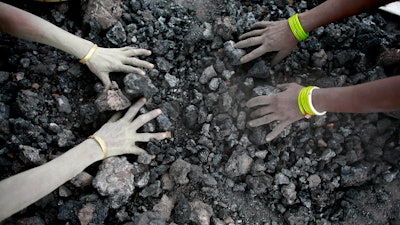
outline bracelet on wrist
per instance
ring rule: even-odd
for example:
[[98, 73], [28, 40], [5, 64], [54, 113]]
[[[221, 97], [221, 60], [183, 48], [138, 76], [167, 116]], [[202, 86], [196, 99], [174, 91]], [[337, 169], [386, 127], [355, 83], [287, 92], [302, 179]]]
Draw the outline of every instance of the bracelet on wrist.
[[309, 37], [309, 33], [305, 32], [299, 20], [298, 15], [297, 13], [296, 13], [288, 19], [288, 23], [291, 30], [293, 34], [298, 41], [302, 41], [307, 38]]
[[310, 116], [316, 115], [321, 116], [326, 114], [326, 111], [320, 112], [316, 110], [312, 103], [312, 94], [313, 90], [318, 89], [320, 89], [318, 87], [314, 86], [309, 86], [307, 87], [303, 87], [300, 91], [298, 95], [298, 106], [301, 113], [303, 115], [308, 119], [312, 117]]
[[97, 44], [94, 44], [88, 52], [83, 58], [79, 60], [80, 63], [85, 64], [86, 64], [93, 55], [97, 48], [98, 48]]

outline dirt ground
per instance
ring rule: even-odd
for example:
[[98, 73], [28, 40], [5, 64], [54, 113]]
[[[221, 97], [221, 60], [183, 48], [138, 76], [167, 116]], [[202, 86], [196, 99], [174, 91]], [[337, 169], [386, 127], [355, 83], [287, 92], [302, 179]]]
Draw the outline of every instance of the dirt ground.
[[[241, 53], [232, 48], [232, 44], [257, 21], [285, 19], [294, 13], [313, 8], [322, 1], [278, 1], [178, 0], [173, 1], [135, 0], [82, 0], [55, 4], [30, 1], [4, 1], [35, 14], [72, 33], [105, 47], [135, 46], [152, 50], [153, 54], [145, 59], [156, 65], [155, 69], [147, 70], [147, 78], [139, 78], [134, 74], [113, 73], [111, 77], [132, 103], [144, 95], [148, 100], [141, 113], [157, 108], [163, 109], [163, 115], [143, 127], [142, 132], [172, 131], [173, 139], [153, 142], [140, 146], [157, 157], [150, 162], [144, 162], [133, 155], [114, 157], [94, 164], [47, 196], [6, 220], [0, 224], [124, 224], [188, 224], [215, 225], [234, 224], [287, 225], [312, 224], [321, 225], [338, 224], [400, 224], [400, 180], [399, 171], [400, 153], [399, 118], [396, 113], [343, 114], [335, 113], [296, 122], [271, 143], [265, 143], [264, 137], [275, 124], [257, 128], [246, 127], [249, 112], [244, 103], [253, 96], [278, 92], [277, 84], [289, 82], [326, 87], [353, 85], [400, 74], [400, 65], [398, 61], [389, 62], [381, 60], [384, 53], [391, 49], [400, 49], [400, 26], [398, 17], [376, 10], [347, 18], [317, 29], [284, 60], [272, 68], [269, 62], [275, 53], [269, 53], [259, 59], [244, 65], [236, 64]], [[72, 56], [51, 47], [22, 40], [0, 33], [0, 179], [5, 178], [49, 161], [81, 142], [98, 129], [116, 111], [100, 110], [96, 102], [102, 90], [101, 82]]]

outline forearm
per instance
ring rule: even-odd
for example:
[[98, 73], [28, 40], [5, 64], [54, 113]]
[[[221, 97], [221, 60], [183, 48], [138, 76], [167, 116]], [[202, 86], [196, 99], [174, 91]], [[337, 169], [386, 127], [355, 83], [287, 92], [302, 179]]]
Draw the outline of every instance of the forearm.
[[323, 88], [314, 90], [312, 98], [313, 100], [313, 104], [317, 111], [339, 112], [350, 113], [384, 112], [400, 110], [400, 76], [392, 77], [347, 87]]
[[381, 6], [386, 4], [390, 2], [394, 2], [396, 0], [333, 0], [328, 0], [314, 8], [303, 13], [299, 14], [299, 19], [305, 31], [309, 32], [319, 27], [341, 19], [363, 12], [375, 7]]
[[93, 44], [89, 41], [74, 35], [37, 16], [7, 4], [0, 2], [0, 31], [2, 31], [19, 38], [44, 44], [49, 45], [68, 53], [78, 58], [83, 58], [87, 53]]
[[103, 155], [102, 151], [98, 145], [94, 140], [89, 139], [80, 144], [57, 158], [45, 164], [26, 171], [6, 179], [0, 182], [0, 210], [0, 221], [8, 217], [35, 202], [48, 194], [78, 174], [94, 162], [102, 159]]

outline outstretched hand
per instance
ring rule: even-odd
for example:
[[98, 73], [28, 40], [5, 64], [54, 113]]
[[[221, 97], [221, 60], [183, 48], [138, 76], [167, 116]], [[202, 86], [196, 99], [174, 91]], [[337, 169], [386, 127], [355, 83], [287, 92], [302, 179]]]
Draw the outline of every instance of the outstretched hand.
[[134, 73], [142, 75], [145, 75], [145, 72], [141, 69], [137, 67], [140, 67], [150, 69], [154, 68], [153, 64], [143, 60], [142, 60], [137, 57], [143, 56], [147, 56], [151, 55], [151, 51], [145, 49], [141, 49], [132, 47], [112, 48], [103, 48], [99, 47], [94, 53], [90, 60], [86, 63], [89, 69], [103, 82], [105, 89], [109, 89], [111, 85], [111, 81], [109, 75], [110, 72], [115, 72]]
[[277, 52], [271, 63], [273, 66], [279, 62], [291, 53], [291, 52], [296, 46], [298, 42], [292, 33], [287, 20], [282, 20], [280, 21], [271, 22], [265, 21], [257, 22], [251, 27], [253, 30], [244, 34], [239, 37], [240, 41], [233, 46], [240, 49], [241, 49], [259, 45], [259, 47], [255, 49], [241, 58], [241, 63], [246, 63], [255, 59], [263, 55], [268, 52]]
[[259, 108], [253, 111], [250, 115], [251, 121], [247, 122], [250, 127], [257, 127], [263, 125], [268, 124], [274, 121], [278, 121], [278, 125], [266, 136], [266, 141], [268, 142], [272, 140], [276, 137], [289, 125], [303, 118], [304, 118], [299, 109], [297, 101], [299, 93], [302, 87], [295, 83], [288, 83], [276, 86], [284, 91], [276, 94], [255, 97], [249, 100], [245, 105], [250, 108], [254, 107], [259, 106]]
[[136, 142], [149, 142], [151, 139], [162, 140], [171, 136], [171, 132], [151, 133], [137, 133], [138, 129], [151, 120], [155, 118], [162, 113], [160, 109], [156, 109], [139, 116], [135, 119], [135, 117], [139, 110], [145, 103], [147, 99], [143, 98], [133, 104], [122, 118], [119, 113], [116, 114], [94, 134], [104, 140], [107, 145], [108, 151], [108, 156], [113, 156], [125, 154], [135, 154], [137, 155], [148, 154], [146, 151], [136, 146]]

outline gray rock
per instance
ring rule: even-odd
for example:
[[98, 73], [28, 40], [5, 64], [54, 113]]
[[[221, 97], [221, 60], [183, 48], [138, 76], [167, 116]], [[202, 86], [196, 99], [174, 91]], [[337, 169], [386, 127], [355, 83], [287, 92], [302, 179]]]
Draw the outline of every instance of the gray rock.
[[232, 41], [228, 41], [224, 43], [224, 47], [225, 55], [228, 57], [230, 64], [235, 65], [239, 65], [241, 64], [240, 60], [246, 53], [246, 51], [242, 49], [237, 49], [232, 46], [234, 46], [234, 42]]
[[200, 201], [193, 201], [195, 202], [190, 202], [191, 210], [190, 220], [200, 225], [210, 225], [210, 222], [211, 218], [213, 215], [214, 214], [213, 209], [211, 206]]
[[43, 156], [40, 156], [40, 149], [35, 148], [30, 146], [22, 145], [20, 145], [19, 148], [22, 152], [21, 159], [27, 163], [32, 163], [36, 165], [40, 165], [44, 163], [45, 163], [45, 158], [44, 160]]
[[190, 163], [187, 162], [181, 159], [177, 159], [171, 166], [169, 170], [169, 174], [171, 178], [175, 183], [183, 185], [189, 183], [189, 180], [187, 176], [190, 171], [191, 166]]
[[179, 80], [178, 78], [168, 73], [165, 76], [165, 80], [166, 80], [168, 84], [171, 88], [176, 87], [177, 83], [178, 85]]
[[216, 77], [212, 78], [210, 82], [209, 83], [209, 88], [211, 91], [215, 91], [219, 88], [221, 81], [221, 79], [219, 78], [214, 78]]
[[297, 196], [296, 187], [294, 183], [290, 183], [281, 187], [281, 192], [285, 199], [285, 203], [289, 205], [292, 205], [296, 203]]
[[109, 28], [119, 21], [122, 14], [121, 4], [120, 0], [113, 1], [115, 0], [89, 0], [88, 3], [86, 10], [83, 11], [85, 12], [84, 19], [84, 23], [88, 24], [92, 21], [94, 21], [104, 30]]
[[136, 74], [131, 73], [127, 75], [126, 75], [124, 79], [125, 91], [126, 93], [134, 98], [140, 97], [143, 96], [147, 98], [148, 99], [150, 99], [159, 91], [157, 87], [154, 86], [151, 80], [147, 76], [143, 76]]
[[210, 65], [212, 66], [207, 67], [203, 72], [200, 78], [199, 77], [199, 82], [202, 84], [206, 84], [213, 78], [217, 76], [217, 72], [215, 71], [214, 66]]
[[72, 112], [71, 106], [69, 102], [68, 98], [63, 95], [59, 96], [58, 96], [55, 98], [57, 103], [57, 108], [59, 112], [64, 112], [68, 114]]
[[126, 41], [127, 38], [125, 30], [121, 22], [118, 21], [106, 34], [107, 39], [113, 44], [117, 46], [119, 46], [123, 45]]
[[263, 60], [258, 60], [249, 70], [247, 74], [247, 76], [252, 77], [266, 79], [270, 78], [271, 74], [270, 72], [270, 68], [268, 67], [266, 62]]
[[236, 177], [247, 174], [250, 170], [253, 162], [253, 159], [242, 149], [235, 149], [225, 166], [225, 170], [226, 174], [230, 177]]
[[118, 208], [127, 202], [129, 198], [133, 193], [135, 188], [134, 185], [134, 177], [133, 173], [134, 167], [132, 164], [127, 161], [126, 157], [109, 157], [103, 161], [96, 176], [93, 181], [93, 185], [102, 196], [107, 196], [111, 203], [111, 207], [115, 209]]

